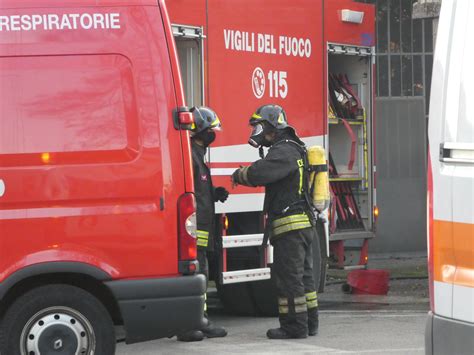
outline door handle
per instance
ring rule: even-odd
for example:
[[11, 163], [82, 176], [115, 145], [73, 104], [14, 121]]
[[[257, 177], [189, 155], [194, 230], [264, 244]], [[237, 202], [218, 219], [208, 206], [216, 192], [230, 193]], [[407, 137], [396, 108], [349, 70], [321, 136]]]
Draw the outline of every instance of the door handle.
[[439, 161], [447, 163], [453, 163], [474, 164], [474, 143], [455, 143], [447, 142], [440, 144], [440, 152]]
[[0, 179], [0, 197], [2, 197], [5, 193], [5, 184], [3, 180], [4, 179]]

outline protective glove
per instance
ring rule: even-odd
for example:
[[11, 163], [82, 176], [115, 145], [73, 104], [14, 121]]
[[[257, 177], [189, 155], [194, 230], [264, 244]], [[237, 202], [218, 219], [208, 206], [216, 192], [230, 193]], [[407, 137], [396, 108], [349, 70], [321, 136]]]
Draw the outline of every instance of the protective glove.
[[239, 169], [235, 170], [231, 177], [232, 183], [232, 187], [234, 187], [238, 185], [242, 185], [252, 187], [256, 187], [252, 183], [248, 181], [247, 172], [249, 168], [248, 166], [244, 167], [241, 166]]
[[232, 187], [234, 187], [238, 185], [239, 183], [239, 179], [240, 169], [236, 169], [233, 173], [231, 177], [232, 183]]
[[214, 191], [214, 196], [215, 202], [219, 201], [221, 202], [225, 202], [227, 199], [229, 195], [229, 192], [223, 187], [216, 187]]

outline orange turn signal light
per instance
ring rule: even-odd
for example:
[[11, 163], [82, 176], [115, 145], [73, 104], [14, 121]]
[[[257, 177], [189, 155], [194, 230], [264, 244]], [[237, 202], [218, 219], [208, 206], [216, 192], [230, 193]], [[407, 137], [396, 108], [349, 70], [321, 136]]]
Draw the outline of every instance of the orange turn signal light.
[[229, 226], [229, 221], [227, 216], [224, 216], [223, 219], [223, 225], [225, 230], [227, 230]]
[[51, 158], [50, 153], [49, 153], [46, 152], [41, 154], [41, 161], [45, 164], [51, 163], [50, 162]]
[[373, 213], [375, 218], [378, 218], [379, 214], [379, 208], [376, 206], [375, 205]]

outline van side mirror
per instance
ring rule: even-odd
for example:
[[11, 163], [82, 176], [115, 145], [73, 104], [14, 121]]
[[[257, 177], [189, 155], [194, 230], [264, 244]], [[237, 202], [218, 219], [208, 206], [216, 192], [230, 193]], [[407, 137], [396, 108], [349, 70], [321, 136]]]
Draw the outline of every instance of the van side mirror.
[[188, 107], [184, 106], [185, 107], [178, 107], [178, 108], [174, 110], [173, 114], [174, 120], [174, 125], [176, 129], [180, 129], [191, 130], [194, 122], [194, 118], [192, 112], [190, 112]]
[[190, 112], [179, 112], [179, 123], [182, 125], [190, 125], [194, 123], [194, 118], [192, 113]]

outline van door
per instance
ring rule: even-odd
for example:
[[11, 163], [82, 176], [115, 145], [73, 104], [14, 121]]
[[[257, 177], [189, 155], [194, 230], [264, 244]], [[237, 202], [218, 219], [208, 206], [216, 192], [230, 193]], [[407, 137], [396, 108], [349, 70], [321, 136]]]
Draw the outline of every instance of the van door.
[[444, 160], [439, 154], [440, 147], [447, 142], [452, 142], [451, 126], [457, 114], [457, 102], [460, 78], [462, 74], [460, 70], [459, 56], [450, 54], [459, 52], [464, 44], [460, 40], [463, 36], [455, 36], [455, 32], [461, 27], [454, 26], [449, 16], [455, 16], [455, 7], [452, 5], [451, 13], [440, 19], [440, 29], [437, 41], [436, 56], [432, 86], [429, 128], [430, 146], [433, 180], [433, 239], [430, 247], [433, 251], [433, 258], [431, 262], [433, 266], [433, 276], [434, 312], [440, 316], [452, 318], [453, 292], [453, 283], [456, 264], [454, 259], [452, 230], [453, 210], [453, 185], [454, 165]]

